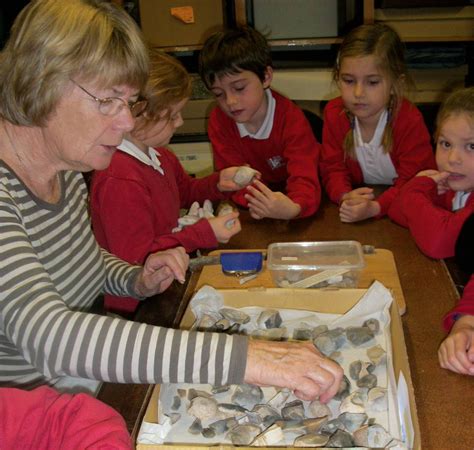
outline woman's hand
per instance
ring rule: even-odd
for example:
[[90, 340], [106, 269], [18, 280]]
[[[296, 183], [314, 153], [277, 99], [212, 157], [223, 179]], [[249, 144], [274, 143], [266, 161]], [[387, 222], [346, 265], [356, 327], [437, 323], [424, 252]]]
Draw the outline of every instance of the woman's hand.
[[281, 192], [274, 192], [261, 182], [257, 180], [254, 180], [253, 185], [247, 187], [248, 194], [244, 195], [247, 200], [250, 214], [254, 219], [261, 219], [266, 217], [276, 219], [292, 219], [299, 215], [301, 211], [301, 207], [287, 196]]
[[451, 332], [441, 344], [438, 351], [439, 362], [442, 368], [447, 369], [460, 374], [474, 375], [474, 316], [467, 315], [458, 319], [453, 326]]
[[178, 247], [171, 249], [155, 253], [148, 256], [142, 269], [137, 278], [135, 286], [135, 292], [141, 297], [148, 297], [162, 292], [170, 286], [174, 279], [178, 280], [181, 284], [185, 282], [185, 275], [189, 262], [189, 257], [183, 247]]
[[321, 354], [312, 343], [284, 342], [276, 342], [250, 339], [249, 343], [246, 370], [244, 379], [246, 383], [264, 386], [272, 386], [292, 389], [296, 396], [304, 400], [313, 400], [318, 398], [323, 402], [328, 402], [338, 391], [343, 375], [343, 369], [335, 362]]

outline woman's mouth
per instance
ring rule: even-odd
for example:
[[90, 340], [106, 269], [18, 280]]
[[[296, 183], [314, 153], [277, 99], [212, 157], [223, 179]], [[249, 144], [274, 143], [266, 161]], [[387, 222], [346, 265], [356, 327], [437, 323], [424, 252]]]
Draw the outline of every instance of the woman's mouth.
[[102, 145], [103, 148], [108, 152], [112, 152], [112, 153], [116, 151], [117, 150], [117, 146], [113, 145]]

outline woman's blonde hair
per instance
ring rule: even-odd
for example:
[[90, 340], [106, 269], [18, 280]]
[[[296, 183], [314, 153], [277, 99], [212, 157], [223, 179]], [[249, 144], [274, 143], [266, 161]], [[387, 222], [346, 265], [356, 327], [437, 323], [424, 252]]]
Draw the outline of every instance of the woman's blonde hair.
[[465, 114], [469, 116], [474, 125], [474, 87], [470, 87], [457, 90], [450, 94], [440, 107], [436, 118], [435, 141], [438, 139], [441, 126], [449, 118], [454, 115]]
[[0, 54], [0, 117], [16, 125], [33, 126], [44, 126], [64, 92], [65, 86], [71, 79], [94, 82], [104, 88], [120, 85], [126, 85], [140, 89], [145, 85], [148, 73], [148, 55], [139, 29], [131, 17], [122, 9], [111, 3], [97, 0], [33, 0], [19, 14], [12, 28], [10, 37], [4, 49]]
[[[409, 79], [404, 56], [404, 46], [398, 34], [388, 25], [379, 23], [362, 25], [352, 30], [344, 39], [340, 47], [336, 63], [333, 72], [333, 80], [339, 83], [341, 62], [348, 57], [356, 57], [374, 56], [377, 64], [381, 71], [387, 75], [391, 83], [391, 96], [388, 108], [389, 117], [385, 129], [382, 144], [386, 153], [391, 151], [393, 141], [392, 132], [392, 123], [398, 112], [403, 99], [404, 85]], [[347, 111], [345, 111], [351, 123], [351, 128], [345, 137], [344, 148], [347, 155], [354, 156], [354, 146], [353, 129], [354, 117]]]
[[190, 97], [192, 92], [192, 79], [183, 65], [175, 58], [161, 51], [153, 48], [149, 50], [150, 60], [150, 69], [149, 76], [144, 93], [144, 97], [149, 101], [144, 116], [145, 121], [151, 122], [163, 117], [163, 113], [169, 117], [172, 107], [181, 101]]

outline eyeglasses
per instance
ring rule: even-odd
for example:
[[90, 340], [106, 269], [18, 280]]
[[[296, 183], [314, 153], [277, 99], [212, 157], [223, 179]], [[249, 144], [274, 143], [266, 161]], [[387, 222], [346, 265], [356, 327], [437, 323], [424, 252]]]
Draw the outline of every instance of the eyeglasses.
[[112, 116], [116, 115], [123, 110], [124, 107], [126, 107], [130, 110], [132, 117], [136, 118], [140, 116], [145, 110], [148, 104], [148, 101], [144, 99], [139, 99], [134, 102], [127, 102], [121, 98], [117, 97], [98, 98], [89, 92], [75, 81], [71, 79], [72, 82], [84, 92], [97, 102], [99, 111], [104, 115], [108, 116]]

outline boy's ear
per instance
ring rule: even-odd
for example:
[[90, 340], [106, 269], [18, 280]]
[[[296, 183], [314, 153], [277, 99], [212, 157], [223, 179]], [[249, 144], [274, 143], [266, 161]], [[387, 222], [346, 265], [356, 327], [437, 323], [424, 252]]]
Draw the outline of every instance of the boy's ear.
[[273, 77], [273, 69], [271, 66], [267, 66], [265, 70], [263, 84], [264, 89], [268, 88], [271, 84]]

